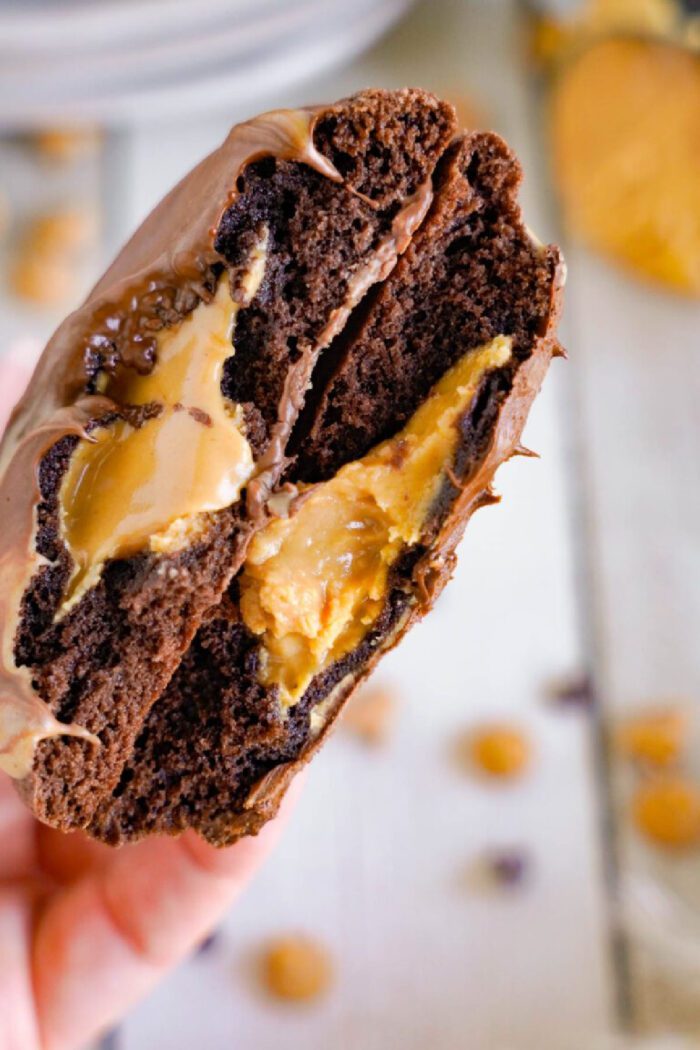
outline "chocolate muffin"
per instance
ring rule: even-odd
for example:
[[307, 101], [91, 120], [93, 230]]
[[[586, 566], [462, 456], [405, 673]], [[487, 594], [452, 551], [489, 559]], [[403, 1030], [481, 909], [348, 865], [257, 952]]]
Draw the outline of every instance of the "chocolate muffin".
[[521, 173], [515, 157], [494, 133], [457, 133], [452, 108], [422, 91], [367, 91], [334, 105], [268, 114], [240, 126], [155, 209], [90, 295], [52, 338], [1, 447], [7, 527], [0, 541], [3, 659], [0, 676], [0, 766], [14, 775], [36, 815], [60, 829], [82, 827], [110, 844], [191, 827], [219, 846], [256, 831], [275, 812], [291, 776], [315, 751], [351, 690], [431, 603], [451, 573], [456, 543], [472, 510], [494, 499], [489, 486], [497, 465], [518, 450], [520, 430], [556, 345], [554, 333], [563, 268], [557, 250], [536, 243], [521, 222], [516, 196]]

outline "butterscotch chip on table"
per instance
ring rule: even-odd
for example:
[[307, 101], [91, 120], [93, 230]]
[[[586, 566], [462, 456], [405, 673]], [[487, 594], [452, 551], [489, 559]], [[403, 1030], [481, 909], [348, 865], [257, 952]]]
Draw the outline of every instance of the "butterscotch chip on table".
[[350, 699], [343, 716], [343, 727], [354, 735], [368, 744], [376, 746], [386, 742], [390, 733], [396, 711], [396, 697], [393, 691], [385, 687], [374, 687], [370, 685], [359, 689]]
[[68, 300], [75, 292], [81, 253], [93, 243], [96, 237], [97, 226], [94, 214], [90, 210], [60, 209], [32, 218], [23, 231], [10, 267], [10, 286], [13, 292], [22, 299], [41, 305], [57, 304]]
[[9, 271], [9, 287], [18, 298], [40, 306], [48, 306], [64, 303], [69, 300], [76, 290], [76, 279], [75, 268], [67, 258], [51, 258], [47, 260], [22, 247], [12, 262]]
[[700, 296], [700, 139], [696, 131], [700, 123], [700, 56], [680, 47], [657, 41], [616, 38], [593, 43], [562, 72], [553, 89], [551, 108], [552, 148], [556, 182], [566, 222], [573, 234], [632, 271], [694, 297]]
[[632, 800], [632, 814], [635, 825], [642, 835], [657, 846], [673, 851], [680, 851], [700, 848], [700, 784], [679, 774], [654, 777], [638, 785]]
[[262, 960], [262, 970], [265, 987], [270, 994], [280, 999], [299, 1002], [306, 1002], [320, 998], [330, 989], [333, 979], [333, 965], [330, 955], [323, 945], [306, 935], [292, 934], [275, 939], [266, 947]]
[[55, 255], [71, 256], [78, 252], [95, 240], [97, 224], [95, 215], [91, 210], [66, 208], [38, 215], [32, 219], [25, 231], [24, 242], [26, 249], [35, 252], [38, 256]]
[[486, 776], [505, 780], [514, 779], [521, 776], [530, 765], [532, 750], [529, 738], [520, 727], [504, 723], [495, 723], [482, 725], [468, 732], [459, 742], [459, 752], [471, 768]]
[[35, 133], [31, 139], [32, 145], [40, 157], [47, 162], [57, 164], [67, 164], [72, 163], [84, 156], [88, 156], [97, 150], [102, 140], [101, 132], [97, 127], [91, 126], [81, 127], [56, 127], [43, 129]]
[[687, 712], [679, 708], [649, 711], [628, 717], [617, 728], [615, 739], [618, 751], [625, 757], [642, 765], [653, 767], [666, 767], [677, 763], [681, 756], [688, 737], [689, 727]]
[[672, 38], [680, 35], [685, 0], [580, 0], [575, 4], [563, 5], [558, 12], [552, 7], [548, 14], [535, 14], [530, 21], [530, 49], [532, 57], [540, 64], [553, 65], [572, 58], [586, 45], [601, 38], [622, 36]]
[[60, 829], [78, 828], [112, 844], [193, 828], [219, 846], [256, 831], [275, 813], [293, 775], [316, 752], [353, 689], [433, 602], [454, 568], [455, 548], [471, 512], [493, 501], [490, 485], [498, 464], [518, 451], [521, 429], [557, 345], [554, 331], [564, 273], [559, 252], [530, 238], [517, 206], [520, 166], [503, 141], [492, 132], [459, 132], [452, 107], [423, 91], [367, 91], [329, 106], [266, 114], [240, 126], [162, 201], [120, 254], [85, 302], [55, 333], [5, 436], [0, 497], [8, 511], [0, 542], [2, 665], [0, 669], [0, 760], [38, 817]]

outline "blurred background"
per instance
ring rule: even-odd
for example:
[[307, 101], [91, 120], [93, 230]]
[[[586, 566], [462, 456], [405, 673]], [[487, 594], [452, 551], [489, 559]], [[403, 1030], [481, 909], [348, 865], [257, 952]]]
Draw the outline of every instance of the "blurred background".
[[700, 542], [700, 12], [697, 0], [422, 0], [90, 0], [0, 1], [0, 351], [30, 362], [61, 317], [78, 303], [119, 245], [166, 190], [227, 132], [229, 125], [262, 109], [334, 99], [363, 86], [424, 86], [453, 101], [465, 126], [495, 128], [513, 144], [525, 168], [523, 203], [528, 223], [541, 239], [561, 242], [570, 267], [562, 334], [570, 362], [555, 361], [524, 441], [543, 458], [506, 463], [497, 477], [503, 505], [477, 515], [468, 530], [455, 580], [426, 622], [383, 664], [311, 770], [308, 787], [280, 849], [215, 936], [101, 1044], [114, 1050], [230, 1049], [437, 1050], [679, 1050], [700, 1046]]

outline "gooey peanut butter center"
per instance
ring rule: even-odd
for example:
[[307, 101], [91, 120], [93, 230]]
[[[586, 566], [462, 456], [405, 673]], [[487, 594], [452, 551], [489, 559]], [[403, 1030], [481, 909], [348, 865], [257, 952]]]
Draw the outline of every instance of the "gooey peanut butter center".
[[[61, 533], [75, 565], [58, 615], [65, 615], [98, 580], [105, 561], [150, 549], [163, 554], [181, 548], [206, 528], [206, 514], [227, 507], [236, 500], [254, 468], [252, 452], [243, 432], [240, 409], [225, 400], [220, 390], [224, 362], [232, 353], [232, 336], [239, 305], [231, 297], [228, 274], [224, 271], [212, 302], [199, 304], [178, 326], [157, 334], [157, 362], [151, 374], [124, 373], [109, 383], [106, 393], [120, 405], [156, 405], [158, 414], [136, 427], [121, 418], [93, 432], [91, 441], [81, 440], [72, 457], [60, 491]], [[255, 251], [246, 278], [245, 297], [249, 302], [260, 284], [264, 268], [264, 248]]]
[[344, 466], [334, 478], [313, 488], [290, 518], [274, 520], [252, 540], [241, 579], [241, 613], [246, 626], [262, 639], [262, 682], [279, 686], [282, 704], [287, 707], [299, 701], [314, 676], [357, 646], [378, 618], [386, 596], [389, 571], [403, 549], [418, 542], [458, 443], [457, 422], [471, 404], [484, 373], [508, 362], [513, 344], [509, 337], [498, 336], [492, 342], [467, 354], [445, 374], [404, 428], [394, 437], [378, 445], [363, 458]]

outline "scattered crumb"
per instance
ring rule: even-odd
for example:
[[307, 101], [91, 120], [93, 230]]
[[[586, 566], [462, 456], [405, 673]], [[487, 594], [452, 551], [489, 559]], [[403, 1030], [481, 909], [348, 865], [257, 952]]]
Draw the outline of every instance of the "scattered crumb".
[[486, 849], [473, 859], [466, 872], [466, 884], [471, 890], [479, 892], [490, 892], [503, 889], [509, 890], [523, 885], [527, 880], [531, 867], [530, 858], [526, 850], [520, 847], [493, 847]]
[[205, 937], [200, 943], [196, 951], [197, 955], [204, 955], [209, 954], [219, 941], [219, 933], [215, 930]]
[[329, 990], [333, 976], [332, 962], [328, 952], [322, 945], [305, 935], [294, 934], [280, 937], [270, 942], [266, 949], [262, 960], [263, 976], [267, 990], [277, 998], [293, 1001], [308, 1001], [319, 998]]
[[112, 1028], [105, 1032], [101, 1037], [98, 1045], [100, 1050], [118, 1050], [121, 1044], [120, 1029], [116, 1028]]
[[528, 873], [529, 867], [529, 858], [522, 850], [514, 849], [503, 849], [501, 850], [493, 850], [485, 855], [484, 861], [494, 881], [501, 885], [512, 886], [522, 884]]
[[700, 784], [678, 775], [657, 777], [639, 784], [632, 801], [632, 816], [639, 831], [649, 840], [662, 847], [674, 850], [688, 849], [700, 846]]
[[50, 128], [41, 130], [31, 137], [32, 145], [41, 158], [47, 162], [63, 164], [75, 162], [79, 158], [95, 152], [101, 143], [101, 131], [96, 127], [85, 127], [81, 128]]
[[342, 723], [344, 728], [369, 745], [377, 746], [386, 742], [390, 734], [396, 711], [396, 698], [393, 692], [385, 688], [366, 687], [360, 689], [351, 699], [345, 710]]
[[667, 767], [677, 762], [685, 745], [688, 733], [688, 718], [686, 712], [679, 709], [670, 709], [665, 711], [651, 711], [627, 718], [618, 728], [615, 735], [615, 741], [618, 751], [625, 757], [641, 764], [656, 767]]
[[530, 764], [531, 756], [531, 746], [528, 737], [519, 727], [502, 723], [493, 723], [470, 731], [458, 742], [458, 754], [463, 764], [467, 764], [490, 777], [501, 779], [512, 779], [522, 775]]
[[588, 675], [580, 675], [566, 679], [561, 679], [551, 683], [547, 689], [547, 695], [555, 703], [561, 706], [587, 708], [593, 706], [595, 702], [595, 695], [592, 681]]

